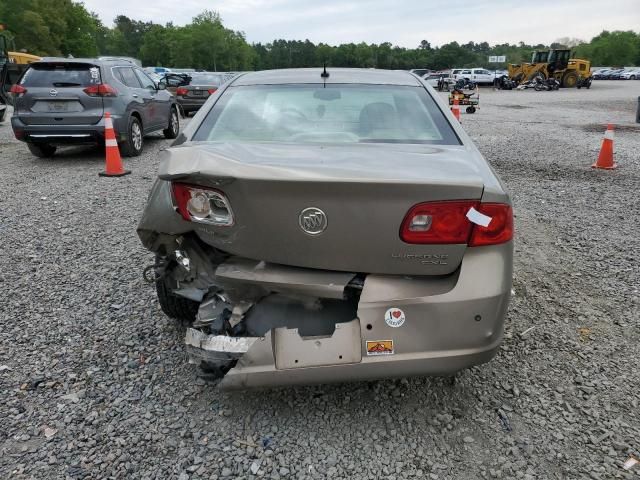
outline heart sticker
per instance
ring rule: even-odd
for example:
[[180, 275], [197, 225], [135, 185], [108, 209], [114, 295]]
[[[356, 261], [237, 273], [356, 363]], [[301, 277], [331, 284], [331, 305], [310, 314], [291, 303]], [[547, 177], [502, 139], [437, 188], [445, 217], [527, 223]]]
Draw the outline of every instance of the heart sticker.
[[386, 311], [384, 319], [386, 324], [391, 327], [396, 328], [400, 327], [404, 324], [405, 320], [405, 313], [401, 309], [395, 308], [391, 308]]

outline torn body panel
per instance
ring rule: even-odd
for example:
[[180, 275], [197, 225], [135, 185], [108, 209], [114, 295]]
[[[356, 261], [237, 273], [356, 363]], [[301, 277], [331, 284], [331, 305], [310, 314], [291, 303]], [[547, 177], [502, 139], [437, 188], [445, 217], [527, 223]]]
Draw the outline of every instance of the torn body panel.
[[[262, 342], [257, 343], [237, 362], [220, 383], [221, 388], [229, 390], [267, 386], [316, 383], [424, 375], [447, 375], [493, 359], [502, 339], [504, 319], [510, 298], [512, 265], [510, 257], [505, 255], [513, 246], [509, 244], [489, 247], [483, 251], [472, 251], [467, 254], [457, 275], [436, 279], [373, 275], [367, 276], [358, 302], [357, 319], [360, 329], [353, 336], [357, 336], [361, 359], [353, 362], [309, 365], [303, 368], [290, 368], [291, 361], [295, 362], [300, 340], [289, 333], [279, 338], [291, 339], [292, 346], [280, 345], [279, 352], [288, 352], [286, 363], [277, 358], [272, 335], [278, 335], [278, 329], [271, 330]], [[394, 345], [393, 355], [371, 355], [367, 348], [367, 342], [391, 339]], [[385, 313], [391, 306], [401, 308], [407, 319], [401, 328], [390, 327], [385, 320]], [[344, 349], [330, 345], [315, 345], [312, 338], [308, 338], [305, 348], [321, 350], [327, 359], [338, 357]], [[486, 278], [502, 278], [500, 282], [487, 282]]]

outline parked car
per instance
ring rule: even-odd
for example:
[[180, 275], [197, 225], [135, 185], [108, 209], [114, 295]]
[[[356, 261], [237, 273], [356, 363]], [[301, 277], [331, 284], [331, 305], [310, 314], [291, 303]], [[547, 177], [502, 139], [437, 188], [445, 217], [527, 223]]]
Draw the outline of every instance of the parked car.
[[607, 74], [606, 78], [610, 80], [618, 80], [620, 79], [620, 75], [624, 72], [624, 69], [616, 69], [607, 73]]
[[442, 90], [448, 91], [450, 86], [454, 84], [455, 80], [448, 74], [444, 73], [430, 73], [422, 77], [424, 81], [433, 87], [438, 89], [440, 82], [442, 82]]
[[604, 79], [607, 73], [607, 72], [611, 69], [606, 68], [602, 69], [596, 70], [592, 72], [592, 78], [595, 80], [600, 80]]
[[463, 70], [464, 69], [460, 69], [454, 68], [456, 69], [452, 69], [450, 73], [451, 73], [451, 77], [455, 80], [457, 80], [458, 76]]
[[176, 100], [185, 116], [199, 109], [203, 105], [210, 95], [214, 94], [217, 90], [226, 80], [226, 76], [220, 73], [202, 72], [189, 73], [189, 81], [177, 87], [175, 91]]
[[143, 245], [157, 256], [155, 262], [145, 270], [147, 278], [156, 285], [159, 303], [165, 313], [188, 323], [185, 340], [190, 359], [208, 379], [221, 379], [222, 389], [283, 384], [343, 381], [430, 374], [451, 374], [467, 367], [491, 360], [500, 346], [512, 282], [513, 224], [511, 203], [498, 178], [449, 109], [444, 100], [408, 71], [318, 68], [253, 72], [238, 76], [218, 89], [215, 102], [207, 102], [170, 149], [163, 151], [159, 172], [137, 230]]
[[11, 120], [14, 133], [17, 139], [26, 142], [30, 152], [39, 157], [52, 157], [59, 145], [74, 144], [104, 144], [104, 112], [110, 112], [121, 151], [125, 155], [134, 156], [142, 154], [144, 135], [161, 129], [166, 138], [176, 138], [179, 132], [178, 110], [174, 99], [163, 85], [156, 85], [146, 73], [129, 61], [115, 58], [106, 60], [58, 58], [32, 63], [17, 83], [10, 88], [14, 99], [14, 112]]
[[628, 69], [625, 69], [620, 75], [620, 79], [629, 80], [633, 80], [640, 79], [640, 68], [632, 68]]

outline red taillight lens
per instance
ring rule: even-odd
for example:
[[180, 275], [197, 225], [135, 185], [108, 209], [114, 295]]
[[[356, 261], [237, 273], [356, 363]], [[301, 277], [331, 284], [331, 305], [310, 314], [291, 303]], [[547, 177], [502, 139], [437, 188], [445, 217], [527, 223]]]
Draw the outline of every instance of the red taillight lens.
[[12, 85], [9, 91], [11, 93], [17, 95], [19, 95], [27, 93], [27, 89], [20, 85], [16, 84]]
[[188, 90], [186, 88], [178, 87], [176, 91], [176, 95], [182, 96], [186, 96], [188, 94]]
[[474, 225], [472, 235], [468, 246], [480, 246], [500, 244], [510, 241], [513, 237], [514, 228], [512, 206], [498, 203], [483, 203], [479, 205], [478, 210], [483, 214], [491, 217], [491, 221], [487, 227], [479, 225]]
[[478, 206], [478, 202], [474, 200], [463, 200], [460, 201], [426, 202], [414, 206], [409, 211], [402, 222], [400, 236], [404, 242], [414, 244], [450, 244], [467, 243], [470, 235], [473, 224], [465, 217], [470, 208]]
[[[481, 203], [475, 200], [460, 200], [456, 201], [428, 202], [418, 204], [411, 208], [403, 220], [400, 231], [400, 237], [404, 242], [412, 244], [467, 244], [471, 246], [480, 246], [504, 243], [512, 239], [513, 233], [513, 219], [511, 205], [492, 203]], [[485, 215], [491, 217], [491, 221], [486, 228], [473, 223], [467, 218], [467, 214], [472, 207]]]
[[115, 97], [119, 94], [116, 89], [107, 84], [99, 84], [93, 85], [88, 87], [82, 90], [88, 95], [94, 97]]
[[214, 94], [217, 90], [217, 88], [212, 88], [208, 89], [209, 96], [210, 95]]
[[231, 226], [234, 222], [233, 214], [228, 200], [224, 194], [217, 190], [206, 187], [181, 183], [173, 183], [172, 187], [174, 199], [178, 211], [184, 220], [195, 222], [204, 223], [219, 226]]

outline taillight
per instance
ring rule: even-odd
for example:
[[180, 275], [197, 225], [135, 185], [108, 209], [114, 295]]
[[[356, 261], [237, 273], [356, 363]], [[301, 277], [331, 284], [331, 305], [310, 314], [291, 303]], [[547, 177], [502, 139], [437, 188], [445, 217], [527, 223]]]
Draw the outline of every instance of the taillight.
[[9, 92], [18, 96], [19, 95], [27, 93], [27, 89], [20, 85], [17, 84], [13, 84], [15, 85], [12, 85], [9, 91]]
[[[467, 244], [471, 246], [478, 246], [498, 244], [511, 240], [513, 233], [513, 222], [511, 205], [492, 203], [481, 203], [475, 200], [458, 200], [454, 201], [426, 202], [418, 204], [412, 207], [403, 220], [400, 230], [400, 237], [404, 242], [412, 244]], [[467, 215], [472, 208], [491, 218], [488, 226], [484, 227], [470, 221]]]
[[405, 217], [401, 225], [400, 236], [404, 242], [414, 244], [452, 244], [467, 243], [471, 232], [472, 224], [465, 216], [470, 208], [477, 206], [478, 202], [473, 200], [428, 202], [418, 204], [411, 208]]
[[217, 90], [217, 88], [212, 88], [208, 89], [209, 96], [210, 95], [214, 94]]
[[182, 96], [186, 96], [188, 94], [188, 90], [186, 88], [178, 87], [176, 91], [176, 95]]
[[99, 84], [93, 85], [88, 87], [82, 90], [88, 95], [94, 97], [115, 97], [119, 94], [116, 89], [107, 84]]
[[477, 209], [481, 213], [491, 218], [490, 224], [486, 227], [479, 225], [474, 225], [472, 235], [468, 246], [479, 246], [500, 244], [510, 241], [513, 237], [513, 214], [511, 205], [496, 203], [481, 203]]
[[172, 183], [173, 194], [177, 209], [180, 214], [185, 220], [194, 222], [210, 224], [218, 226], [231, 226], [234, 222], [233, 214], [228, 200], [222, 192], [211, 188], [194, 185], [179, 183]]

